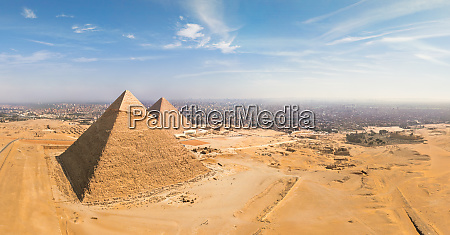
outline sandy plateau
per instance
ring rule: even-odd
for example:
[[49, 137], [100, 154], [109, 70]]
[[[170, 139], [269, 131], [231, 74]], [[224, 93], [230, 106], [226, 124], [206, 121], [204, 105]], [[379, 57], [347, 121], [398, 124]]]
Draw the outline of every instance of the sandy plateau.
[[76, 198], [56, 159], [63, 152], [86, 130], [87, 126], [72, 125], [66, 122], [50, 120], [36, 120], [0, 124], [0, 234], [341, 234], [450, 234], [450, 125], [429, 125], [413, 132], [425, 139], [424, 143], [390, 145], [374, 147], [367, 147], [345, 143], [345, 136], [341, 134], [320, 135], [302, 134], [288, 134], [271, 130], [253, 130], [217, 131], [180, 141], [200, 159], [212, 171], [208, 174], [185, 183], [173, 185], [154, 191], [126, 197], [106, 198], [98, 203], [83, 203]]

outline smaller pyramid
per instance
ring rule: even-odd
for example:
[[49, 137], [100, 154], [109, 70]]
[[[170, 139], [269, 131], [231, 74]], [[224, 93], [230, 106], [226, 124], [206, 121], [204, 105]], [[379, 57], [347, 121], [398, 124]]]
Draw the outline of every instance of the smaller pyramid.
[[[158, 117], [158, 125], [161, 126], [163, 125], [170, 128], [163, 128], [168, 131], [172, 134], [179, 134], [183, 133], [183, 131], [188, 129], [189, 125], [186, 117], [181, 114], [178, 109], [175, 108], [168, 100], [163, 97], [161, 97], [158, 101], [154, 103], [151, 107], [147, 109], [148, 111], [152, 110], [156, 110], [165, 118], [161, 120], [161, 116]], [[173, 122], [178, 123], [176, 127]]]
[[137, 122], [136, 129], [128, 128], [129, 105], [143, 105], [130, 91], [124, 91], [107, 109], [103, 115], [94, 123], [61, 155], [57, 159], [61, 166], [79, 200], [83, 202], [91, 202], [101, 200], [106, 198], [123, 197], [190, 180], [209, 171], [194, 155], [180, 144], [175, 137], [166, 131], [159, 129], [149, 129], [144, 122]]
[[161, 112], [161, 111], [168, 110], [174, 110], [178, 111], [168, 100], [163, 97], [161, 97], [158, 101], [153, 104], [148, 110], [157, 110]]

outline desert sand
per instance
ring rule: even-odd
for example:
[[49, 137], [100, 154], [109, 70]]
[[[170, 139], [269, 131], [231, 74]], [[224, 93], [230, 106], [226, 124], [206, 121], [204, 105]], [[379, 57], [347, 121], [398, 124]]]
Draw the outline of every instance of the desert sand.
[[[346, 144], [343, 134], [322, 135], [316, 138], [302, 138], [271, 130], [240, 130], [216, 132], [188, 139], [184, 144], [187, 150], [205, 147], [218, 150], [209, 154], [194, 153], [211, 172], [197, 179], [167, 186], [153, 192], [134, 195], [129, 197], [104, 198], [102, 203], [94, 204], [78, 200], [65, 176], [57, 159], [88, 127], [71, 125], [66, 122], [50, 120], [35, 120], [31, 121], [0, 124], [0, 190], [0, 234], [241, 234], [416, 234], [420, 232], [434, 234], [448, 234], [450, 217], [450, 127], [444, 124], [428, 126], [413, 131], [425, 139], [425, 143], [368, 147]], [[349, 154], [335, 155], [329, 149], [346, 148]]]

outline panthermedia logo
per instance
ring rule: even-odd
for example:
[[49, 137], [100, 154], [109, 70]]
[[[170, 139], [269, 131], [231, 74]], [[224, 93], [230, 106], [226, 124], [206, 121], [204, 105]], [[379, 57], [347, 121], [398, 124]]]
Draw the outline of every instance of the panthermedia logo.
[[168, 129], [172, 128], [176, 129], [180, 128], [190, 129], [210, 127], [211, 128], [218, 128], [222, 127], [239, 129], [262, 128], [266, 129], [274, 127], [284, 129], [294, 128], [313, 129], [315, 126], [315, 116], [313, 111], [309, 110], [304, 110], [300, 111], [297, 105], [285, 105], [283, 110], [272, 112], [268, 110], [262, 109], [255, 105], [250, 105], [246, 107], [237, 104], [232, 110], [212, 110], [208, 112], [197, 109], [197, 106], [193, 105], [189, 107], [187, 105], [178, 110], [167, 110], [163, 111], [155, 110], [148, 110], [142, 105], [130, 105], [128, 111], [129, 116], [128, 120], [129, 128], [134, 130], [137, 122], [145, 121], [149, 129]]

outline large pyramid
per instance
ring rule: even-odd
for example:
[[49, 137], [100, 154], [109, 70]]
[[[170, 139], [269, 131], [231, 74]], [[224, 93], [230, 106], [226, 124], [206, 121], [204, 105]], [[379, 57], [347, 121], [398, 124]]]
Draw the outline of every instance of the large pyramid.
[[145, 121], [136, 122], [136, 129], [128, 129], [128, 105], [142, 104], [130, 91], [124, 91], [95, 123], [80, 136], [77, 141], [66, 150], [58, 159], [64, 171], [80, 201], [87, 202], [109, 198], [126, 196], [189, 180], [199, 175], [207, 173], [209, 170], [178, 142], [175, 137], [166, 131], [155, 129], [150, 129], [146, 126]]
[[[189, 127], [188, 124], [186, 117], [182, 116], [181, 115], [178, 109], [175, 108], [168, 100], [163, 97], [161, 97], [158, 101], [151, 106], [148, 110], [156, 110], [160, 112], [160, 114], [164, 116], [164, 120], [159, 115], [158, 120], [158, 125], [169, 127], [169, 128], [165, 129], [167, 130], [172, 134], [180, 134]], [[173, 122], [178, 122], [177, 126], [173, 126]], [[166, 115], [163, 115], [163, 113], [166, 113]], [[176, 127], [178, 128], [173, 128]]]

